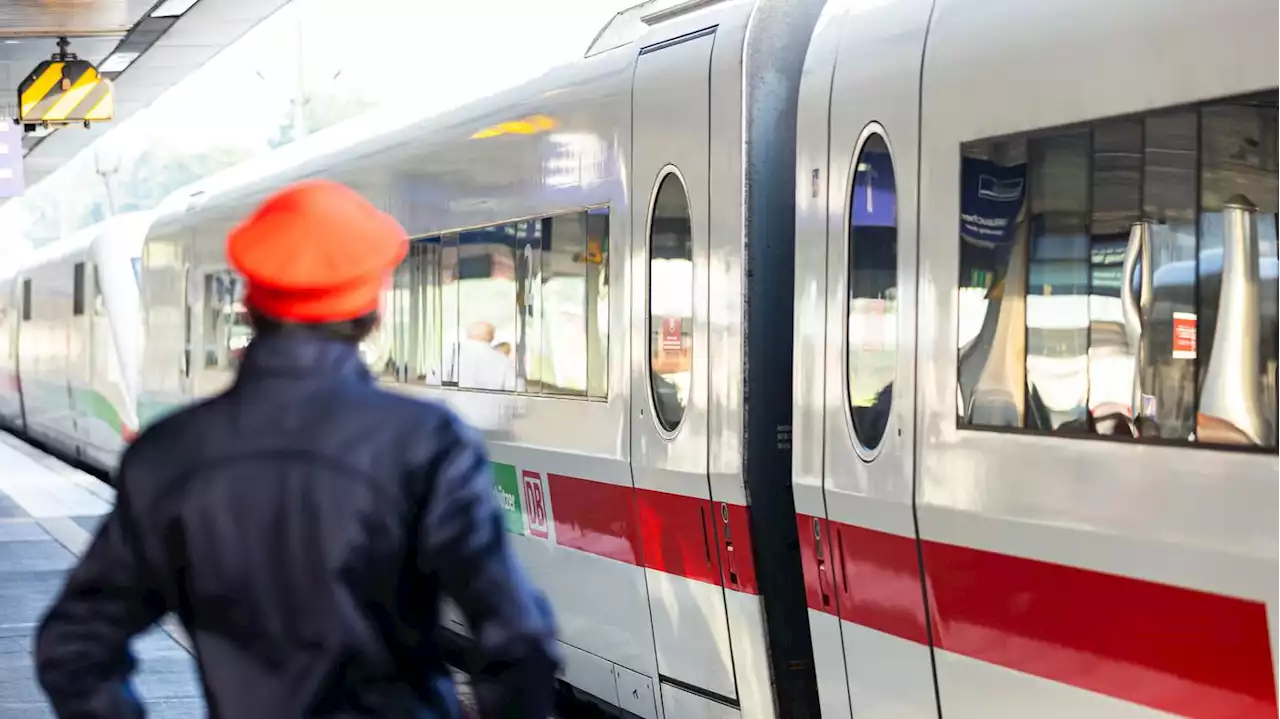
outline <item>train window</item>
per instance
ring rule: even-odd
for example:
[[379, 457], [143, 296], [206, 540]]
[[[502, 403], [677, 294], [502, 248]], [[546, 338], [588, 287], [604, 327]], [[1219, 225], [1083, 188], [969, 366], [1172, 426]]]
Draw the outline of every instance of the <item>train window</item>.
[[443, 235], [441, 243], [440, 268], [441, 284], [440, 297], [442, 337], [444, 341], [441, 377], [443, 385], [457, 386], [457, 373], [450, 370], [457, 365], [459, 347], [457, 342], [460, 318], [459, 303], [459, 234]]
[[874, 450], [881, 443], [889, 421], [897, 359], [897, 314], [896, 305], [898, 269], [895, 172], [890, 149], [877, 126], [868, 129], [854, 164], [850, 198], [847, 320], [848, 324], [846, 368], [853, 428], [858, 441], [865, 450]]
[[608, 207], [599, 207], [586, 211], [586, 247], [581, 262], [585, 269], [584, 295], [586, 323], [586, 347], [587, 395], [597, 398], [606, 398], [608, 393], [609, 312], [609, 229], [610, 215]]
[[686, 410], [691, 378], [693, 342], [692, 332], [694, 289], [692, 225], [688, 197], [680, 176], [673, 170], [662, 176], [653, 204], [650, 223], [648, 309], [651, 388], [657, 420], [665, 431], [674, 432], [680, 424]]
[[22, 284], [22, 312], [21, 317], [24, 322], [32, 319], [32, 280], [29, 278], [24, 278]]
[[373, 371], [386, 379], [484, 390], [560, 396], [606, 397], [607, 389], [608, 306], [607, 285], [608, 207], [524, 220], [416, 240], [383, 296], [383, 323], [361, 346], [362, 355]]
[[445, 380], [463, 388], [513, 392], [517, 390], [517, 358], [503, 351], [503, 344], [514, 347], [517, 331], [517, 315], [516, 254], [519, 234], [529, 232], [529, 223], [510, 223], [462, 232], [458, 237], [457, 284], [459, 332], [444, 371]]
[[360, 355], [373, 373], [392, 380], [420, 383], [436, 381], [440, 372], [441, 342], [439, 279], [441, 237], [432, 237], [413, 241], [405, 259], [394, 273], [393, 280], [384, 292], [380, 327], [360, 344]]
[[92, 278], [93, 278], [94, 316], [99, 317], [105, 317], [107, 313], [98, 267], [95, 263], [93, 267]]
[[82, 261], [74, 264], [73, 269], [73, 316], [80, 316], [84, 314], [85, 310], [85, 265]]
[[1277, 104], [1275, 92], [1017, 138], [971, 142], [962, 147], [958, 340], [958, 413], [961, 426], [1019, 428], [1040, 431], [1275, 449], [1277, 445], [1277, 205]]
[[238, 274], [231, 271], [218, 271], [205, 274], [203, 313], [204, 368], [211, 369], [233, 370], [239, 367], [239, 361], [252, 336], [252, 326], [243, 303], [244, 283]]

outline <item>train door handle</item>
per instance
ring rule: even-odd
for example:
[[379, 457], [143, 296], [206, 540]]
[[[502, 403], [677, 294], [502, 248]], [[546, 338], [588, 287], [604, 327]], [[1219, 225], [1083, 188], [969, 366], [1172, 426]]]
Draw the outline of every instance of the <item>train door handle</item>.
[[824, 608], [831, 607], [832, 580], [823, 548], [824, 547], [821, 529], [821, 520], [814, 518], [813, 523], [813, 530], [815, 545], [815, 553], [817, 562], [818, 580], [821, 601]]
[[735, 587], [739, 586], [739, 582], [734, 544], [733, 543], [731, 527], [729, 520], [729, 508], [727, 503], [722, 502], [720, 512], [722, 523], [724, 527], [724, 539], [725, 561], [729, 583]]

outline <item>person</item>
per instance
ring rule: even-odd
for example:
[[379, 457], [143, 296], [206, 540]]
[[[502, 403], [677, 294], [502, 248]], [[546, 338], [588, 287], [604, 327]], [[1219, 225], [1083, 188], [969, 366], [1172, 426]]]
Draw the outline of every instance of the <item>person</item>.
[[467, 325], [464, 338], [453, 347], [446, 357], [445, 380], [458, 383], [461, 387], [512, 392], [518, 389], [515, 365], [511, 358], [494, 345], [496, 330], [492, 323], [485, 321], [476, 321]]
[[312, 179], [278, 192], [229, 235], [228, 260], [247, 280], [246, 302], [256, 332], [232, 388], [152, 425], [126, 450], [116, 478], [117, 501], [39, 628], [35, 648], [38, 678], [59, 717], [142, 717], [145, 711], [132, 689], [130, 639], [172, 611], [191, 638], [211, 717], [242, 719], [298, 717], [457, 717], [461, 710], [436, 634], [442, 594], [450, 597], [465, 614], [476, 642], [472, 681], [482, 716], [544, 719], [551, 713], [558, 666], [554, 619], [541, 593], [532, 587], [508, 543], [481, 439], [443, 406], [380, 391], [357, 354], [357, 344], [377, 326], [380, 291], [408, 248], [404, 229], [346, 186]]

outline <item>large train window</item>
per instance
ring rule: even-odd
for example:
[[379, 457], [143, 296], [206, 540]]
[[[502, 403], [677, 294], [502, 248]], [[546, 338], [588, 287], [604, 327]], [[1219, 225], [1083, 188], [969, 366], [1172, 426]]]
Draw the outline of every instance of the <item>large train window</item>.
[[694, 289], [692, 228], [689, 203], [684, 184], [675, 168], [668, 167], [661, 177], [651, 210], [649, 248], [649, 343], [651, 387], [657, 421], [666, 432], [674, 432], [682, 421], [687, 405], [691, 377], [693, 341], [692, 330]]
[[876, 124], [865, 129], [854, 163], [849, 205], [847, 335], [846, 351], [847, 387], [854, 432], [863, 450], [872, 451], [879, 447], [889, 422], [897, 360], [897, 280], [898, 274], [896, 184], [892, 157], [881, 128]]
[[1243, 446], [1275, 451], [1277, 444], [1277, 95], [1272, 93], [1100, 122], [1021, 137], [971, 142], [962, 147], [958, 340], [958, 411], [960, 426], [1018, 428], [1044, 432], [1118, 436], [1136, 440]]
[[393, 282], [383, 292], [383, 325], [362, 344], [361, 352], [374, 371], [387, 380], [532, 395], [606, 398], [608, 386], [608, 207], [595, 207], [572, 212], [477, 227], [458, 232], [415, 239], [406, 260], [397, 268]]

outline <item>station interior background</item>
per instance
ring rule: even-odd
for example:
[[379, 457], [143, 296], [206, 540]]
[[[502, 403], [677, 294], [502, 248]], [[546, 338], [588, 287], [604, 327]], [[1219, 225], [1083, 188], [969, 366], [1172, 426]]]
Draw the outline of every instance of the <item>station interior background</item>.
[[[0, 205], [0, 266], [12, 266], [24, 253], [116, 214], [153, 209], [168, 195], [198, 180], [344, 122], [363, 121], [373, 113], [433, 114], [518, 84], [582, 55], [612, 16], [635, 0], [556, 0], [534, 3], [488, 0], [428, 2], [416, 0], [291, 0], [222, 50], [197, 71], [179, 80], [144, 110], [95, 128], [67, 127], [57, 132], [92, 132], [96, 139], [46, 176], [33, 175], [30, 151], [26, 192]], [[21, 40], [25, 43], [39, 42], [56, 52], [54, 40]], [[118, 83], [117, 96], [128, 90]]]

